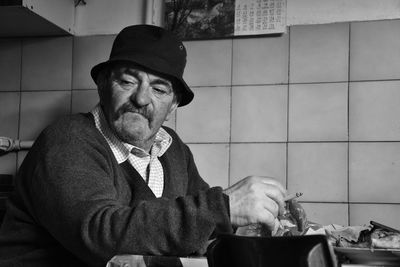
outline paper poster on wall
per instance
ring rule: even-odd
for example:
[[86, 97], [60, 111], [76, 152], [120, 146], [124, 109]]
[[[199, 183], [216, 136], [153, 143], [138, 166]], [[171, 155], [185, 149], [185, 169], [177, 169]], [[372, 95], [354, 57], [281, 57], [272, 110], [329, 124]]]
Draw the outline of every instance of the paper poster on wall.
[[165, 27], [175, 33], [184, 40], [221, 38], [238, 36], [253, 35], [275, 34], [284, 33], [286, 30], [286, 0], [188, 0], [165, 0]]

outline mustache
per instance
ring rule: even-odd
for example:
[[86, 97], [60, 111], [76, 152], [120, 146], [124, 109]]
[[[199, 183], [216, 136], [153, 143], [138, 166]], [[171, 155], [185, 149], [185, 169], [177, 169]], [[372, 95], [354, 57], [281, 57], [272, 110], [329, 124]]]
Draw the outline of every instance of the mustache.
[[118, 117], [127, 112], [137, 113], [143, 116], [147, 119], [150, 120], [151, 118], [151, 114], [148, 109], [144, 108], [139, 108], [135, 107], [132, 103], [126, 102], [117, 110], [117, 114], [116, 114]]

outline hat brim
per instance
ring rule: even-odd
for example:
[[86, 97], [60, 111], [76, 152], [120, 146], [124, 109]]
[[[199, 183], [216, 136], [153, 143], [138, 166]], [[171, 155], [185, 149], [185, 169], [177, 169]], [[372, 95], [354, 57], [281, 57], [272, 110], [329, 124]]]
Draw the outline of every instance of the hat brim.
[[95, 83], [96, 83], [98, 75], [102, 69], [106, 68], [115, 63], [120, 62], [127, 62], [135, 64], [140, 66], [151, 71], [165, 75], [169, 78], [171, 78], [177, 82], [174, 83], [175, 87], [177, 84], [181, 97], [178, 107], [184, 106], [190, 103], [194, 97], [194, 94], [182, 77], [178, 77], [161, 69], [165, 70], [165, 68], [158, 68], [157, 65], [152, 62], [149, 63], [147, 60], [142, 57], [138, 57], [138, 58], [134, 60], [130, 60], [125, 58], [120, 59], [114, 58], [96, 65], [92, 68], [90, 74]]

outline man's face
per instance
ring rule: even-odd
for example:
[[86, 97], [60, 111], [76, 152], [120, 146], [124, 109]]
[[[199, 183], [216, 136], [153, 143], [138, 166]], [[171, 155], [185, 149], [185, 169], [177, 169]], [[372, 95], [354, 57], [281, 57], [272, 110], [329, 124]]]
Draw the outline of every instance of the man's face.
[[176, 109], [178, 105], [175, 99], [172, 83], [167, 79], [147, 72], [138, 68], [124, 64], [116, 65], [112, 70], [109, 81], [99, 86], [100, 101], [107, 119], [112, 129], [121, 140], [141, 148], [149, 152], [154, 140], [155, 135], [165, 120], [168, 120], [170, 116]]

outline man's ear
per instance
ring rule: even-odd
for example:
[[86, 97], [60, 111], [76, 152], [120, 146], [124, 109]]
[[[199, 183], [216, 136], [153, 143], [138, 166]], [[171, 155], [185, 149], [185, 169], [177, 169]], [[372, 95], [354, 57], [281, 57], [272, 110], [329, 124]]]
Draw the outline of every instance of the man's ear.
[[179, 104], [177, 101], [174, 101], [171, 106], [167, 115], [165, 119], [165, 121], [168, 121], [174, 113], [176, 110]]

